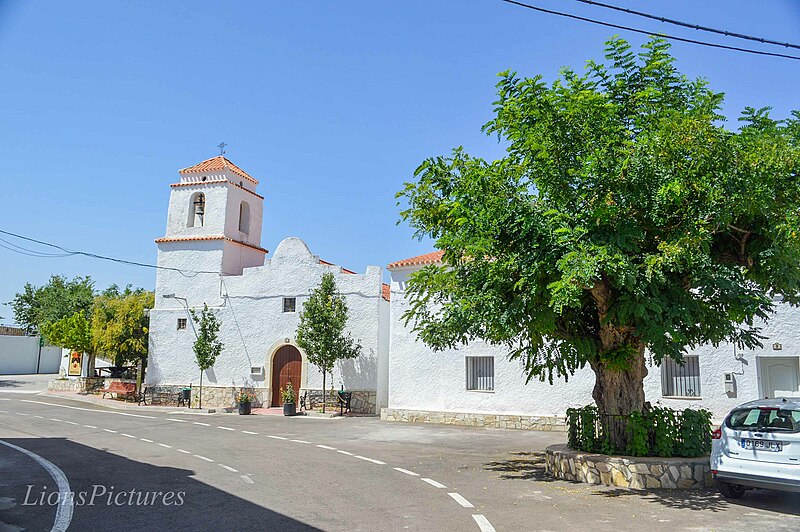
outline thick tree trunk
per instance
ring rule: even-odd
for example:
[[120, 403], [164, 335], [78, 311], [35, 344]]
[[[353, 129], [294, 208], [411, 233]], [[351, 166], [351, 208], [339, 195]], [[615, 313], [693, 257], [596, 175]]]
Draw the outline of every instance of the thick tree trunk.
[[607, 279], [603, 279], [590, 290], [598, 312], [600, 327], [599, 334], [600, 352], [595, 360], [589, 361], [596, 377], [593, 396], [600, 415], [600, 427], [603, 434], [618, 451], [626, 449], [628, 440], [627, 419], [623, 417], [633, 412], [643, 412], [645, 407], [645, 398], [643, 381], [648, 372], [646, 367], [644, 353], [645, 347], [640, 341], [633, 327], [614, 324], [606, 321], [606, 317], [613, 298], [613, 292]]
[[643, 381], [648, 372], [645, 363], [643, 352], [643, 346], [629, 362], [629, 368], [621, 370], [610, 368], [602, 361], [589, 362], [596, 376], [595, 386], [592, 394], [599, 411], [603, 413], [617, 415], [627, 415], [634, 411], [643, 411], [645, 400], [643, 385]]

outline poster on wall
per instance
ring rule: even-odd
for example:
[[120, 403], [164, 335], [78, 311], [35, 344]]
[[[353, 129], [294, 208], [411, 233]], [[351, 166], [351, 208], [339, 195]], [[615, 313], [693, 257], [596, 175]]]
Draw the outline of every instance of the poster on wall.
[[78, 352], [71, 352], [70, 357], [68, 371], [68, 376], [81, 376], [82, 358], [82, 354]]

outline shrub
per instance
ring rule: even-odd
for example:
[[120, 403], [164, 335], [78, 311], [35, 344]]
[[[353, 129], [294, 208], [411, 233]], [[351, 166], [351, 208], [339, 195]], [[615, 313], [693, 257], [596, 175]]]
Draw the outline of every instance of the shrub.
[[[703, 409], [696, 410], [688, 409], [681, 411], [658, 407], [652, 407], [643, 413], [635, 412], [626, 416], [600, 413], [595, 406], [567, 409], [568, 445], [575, 450], [605, 454], [625, 454], [630, 456], [697, 457], [709, 454], [711, 449], [711, 413]], [[626, 445], [618, 447], [614, 445], [613, 441], [624, 441]], [[615, 439], [612, 434], [622, 434], [623, 438]]]

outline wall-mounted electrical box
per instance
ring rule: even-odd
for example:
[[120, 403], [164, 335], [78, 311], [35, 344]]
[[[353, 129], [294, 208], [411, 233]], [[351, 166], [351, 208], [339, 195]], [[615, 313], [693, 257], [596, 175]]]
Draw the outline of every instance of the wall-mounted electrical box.
[[725, 393], [732, 397], [736, 396], [736, 384], [735, 375], [731, 372], [724, 372], [724, 381]]

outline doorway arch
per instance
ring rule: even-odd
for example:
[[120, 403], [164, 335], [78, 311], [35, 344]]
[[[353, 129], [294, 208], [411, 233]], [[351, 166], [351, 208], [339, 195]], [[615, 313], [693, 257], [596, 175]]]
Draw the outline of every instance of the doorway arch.
[[302, 383], [303, 369], [303, 358], [301, 353], [294, 345], [286, 344], [279, 347], [273, 354], [271, 368], [271, 406], [280, 406], [284, 404], [280, 392], [290, 381], [295, 392], [295, 397], [299, 397], [299, 391]]

